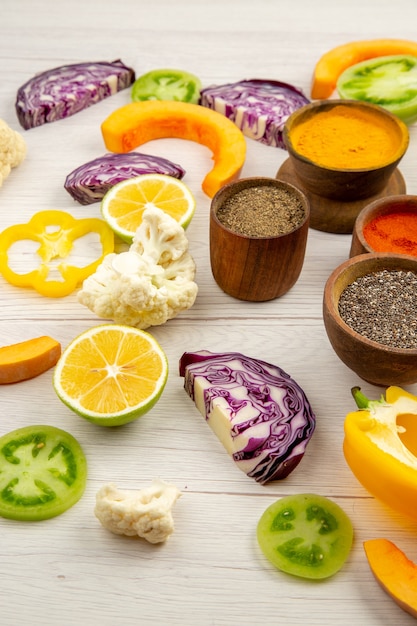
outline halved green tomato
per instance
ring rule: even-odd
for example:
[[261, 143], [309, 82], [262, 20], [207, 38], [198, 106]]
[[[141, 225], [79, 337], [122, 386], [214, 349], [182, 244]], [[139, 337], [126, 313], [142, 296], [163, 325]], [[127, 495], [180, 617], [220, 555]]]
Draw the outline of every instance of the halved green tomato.
[[322, 496], [314, 494], [298, 494], [284, 497], [269, 506], [260, 519], [257, 528], [257, 538], [261, 549], [268, 560], [276, 567], [282, 571], [295, 576], [312, 579], [323, 579], [334, 575], [344, 564], [352, 547], [353, 537], [352, 523], [346, 513], [334, 502]]
[[376, 104], [385, 108], [403, 120], [406, 124], [410, 124], [417, 120], [417, 56], [405, 55], [391, 55], [393, 56], [377, 57], [351, 66], [340, 75], [337, 84], [337, 90], [340, 97], [346, 99], [359, 100]]
[[81, 497], [85, 489], [87, 473], [87, 464], [82, 448], [75, 438], [67, 432], [52, 426], [34, 425], [12, 431], [0, 438], [0, 516], [5, 518], [28, 521], [48, 519], [59, 515], [75, 504]]
[[149, 72], [137, 78], [132, 87], [131, 96], [133, 101], [158, 100], [178, 101], [197, 104], [200, 96], [201, 83], [198, 77], [190, 73], [181, 70], [171, 69], [157, 69]]

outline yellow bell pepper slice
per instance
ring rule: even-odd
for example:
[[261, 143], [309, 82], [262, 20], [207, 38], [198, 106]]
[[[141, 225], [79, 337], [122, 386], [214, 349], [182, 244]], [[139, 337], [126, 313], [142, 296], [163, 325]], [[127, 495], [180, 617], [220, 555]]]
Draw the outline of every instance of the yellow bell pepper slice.
[[[36, 213], [28, 223], [10, 226], [0, 233], [0, 272], [7, 281], [15, 286], [33, 288], [42, 295], [56, 298], [66, 296], [73, 292], [82, 281], [94, 272], [105, 256], [114, 250], [114, 233], [104, 220], [96, 218], [77, 219], [68, 213], [57, 210], [47, 210]], [[36, 252], [41, 261], [38, 267], [31, 271], [24, 273], [15, 272], [9, 265], [9, 251], [12, 245], [22, 240], [28, 240], [38, 242], [39, 246]], [[74, 242], [89, 233], [95, 233], [99, 235], [101, 246], [101, 254], [99, 258], [84, 266], [69, 265], [65, 260], [72, 251]], [[60, 280], [49, 279], [52, 269], [51, 263], [57, 259], [64, 259], [53, 267], [60, 273]]]
[[393, 509], [417, 521], [417, 397], [398, 387], [392, 386], [386, 389], [385, 397], [375, 401], [368, 400], [357, 386], [351, 390], [359, 410], [347, 414], [344, 423], [344, 437], [343, 450], [345, 458], [354, 475], [370, 493]]

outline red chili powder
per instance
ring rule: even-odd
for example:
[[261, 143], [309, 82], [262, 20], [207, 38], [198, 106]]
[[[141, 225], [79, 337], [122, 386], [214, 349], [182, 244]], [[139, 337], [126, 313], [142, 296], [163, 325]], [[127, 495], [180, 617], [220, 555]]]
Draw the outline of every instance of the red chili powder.
[[376, 252], [388, 252], [412, 255], [417, 257], [417, 214], [401, 211], [379, 216], [370, 221], [364, 228], [363, 233], [365, 239], [369, 246]]

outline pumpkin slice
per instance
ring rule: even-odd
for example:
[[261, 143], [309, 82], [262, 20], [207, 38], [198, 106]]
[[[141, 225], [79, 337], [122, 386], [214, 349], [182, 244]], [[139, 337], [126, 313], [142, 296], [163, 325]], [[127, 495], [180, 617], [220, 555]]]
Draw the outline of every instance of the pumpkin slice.
[[374, 39], [372, 40], [363, 40], [351, 42], [335, 47], [323, 55], [316, 64], [314, 71], [311, 93], [311, 99], [328, 99], [336, 88], [337, 80], [344, 70], [353, 65], [366, 60], [381, 56], [398, 55], [417, 55], [417, 42], [399, 39]]
[[53, 367], [57, 362], [61, 354], [61, 344], [49, 336], [42, 336], [27, 340], [23, 342], [5, 346], [0, 348], [0, 384], [7, 384], [14, 383], [33, 378]]
[[103, 139], [108, 150], [118, 153], [128, 152], [149, 141], [164, 138], [178, 138], [197, 142], [206, 146], [213, 152], [214, 166], [204, 179], [202, 185], [204, 192], [211, 198], [224, 185], [239, 177], [246, 155], [246, 143], [243, 133], [233, 122], [220, 113], [196, 104], [171, 101], [143, 101], [128, 104], [114, 111], [101, 125]]
[[417, 566], [392, 542], [383, 538], [368, 540], [363, 543], [370, 568], [376, 579], [386, 593], [405, 611], [417, 618]]

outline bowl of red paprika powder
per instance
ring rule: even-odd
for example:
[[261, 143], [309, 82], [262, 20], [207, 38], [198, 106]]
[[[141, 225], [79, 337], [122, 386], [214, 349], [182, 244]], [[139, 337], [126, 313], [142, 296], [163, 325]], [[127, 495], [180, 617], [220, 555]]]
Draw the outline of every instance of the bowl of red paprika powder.
[[365, 206], [356, 219], [352, 235], [350, 257], [365, 253], [379, 252], [411, 255], [417, 257], [417, 196], [403, 194], [379, 199]]

